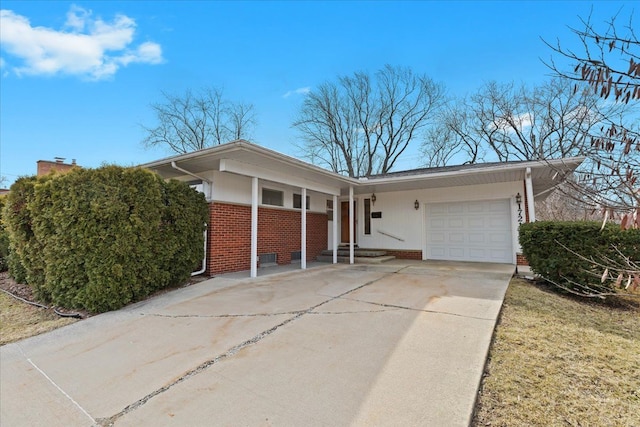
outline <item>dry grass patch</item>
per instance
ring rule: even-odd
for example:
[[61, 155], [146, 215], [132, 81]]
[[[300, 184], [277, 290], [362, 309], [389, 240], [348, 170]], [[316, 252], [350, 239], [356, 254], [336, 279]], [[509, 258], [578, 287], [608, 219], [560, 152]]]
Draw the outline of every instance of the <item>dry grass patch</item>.
[[558, 295], [519, 279], [513, 279], [510, 284], [491, 350], [473, 422], [473, 426], [640, 426], [640, 307], [613, 308], [597, 304], [580, 301]]
[[77, 319], [66, 318], [62, 318], [58, 316], [50, 310], [35, 307], [19, 301], [9, 296], [4, 293], [0, 292], [0, 345], [2, 345], [46, 332], [74, 322]]

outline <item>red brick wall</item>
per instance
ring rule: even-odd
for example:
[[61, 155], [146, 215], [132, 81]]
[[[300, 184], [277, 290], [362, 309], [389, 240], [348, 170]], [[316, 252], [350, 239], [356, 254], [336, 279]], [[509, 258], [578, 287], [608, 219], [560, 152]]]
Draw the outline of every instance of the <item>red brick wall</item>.
[[399, 259], [422, 260], [422, 250], [394, 250], [382, 249], [389, 255], [394, 256]]
[[[251, 207], [221, 203], [210, 203], [210, 209], [208, 271], [209, 275], [250, 269]], [[258, 207], [258, 255], [266, 253], [277, 253], [277, 264], [289, 264], [291, 260], [291, 252], [299, 251], [301, 243], [301, 211], [296, 211]], [[314, 260], [327, 246], [327, 213], [315, 213], [307, 212], [307, 260]]]
[[529, 265], [528, 261], [525, 256], [521, 253], [517, 253], [516, 256], [517, 260], [516, 264], [519, 265], [527, 266]]
[[67, 164], [60, 162], [40, 160], [37, 163], [37, 176], [47, 175], [49, 173], [54, 170], [60, 172], [66, 172], [78, 166], [75, 163], [71, 164]]
[[251, 242], [250, 238], [251, 224], [251, 207], [245, 206], [217, 203], [209, 203], [210, 219], [208, 229], [208, 248], [207, 261], [208, 267], [207, 274], [212, 275], [227, 272], [240, 271], [250, 269], [250, 252]]

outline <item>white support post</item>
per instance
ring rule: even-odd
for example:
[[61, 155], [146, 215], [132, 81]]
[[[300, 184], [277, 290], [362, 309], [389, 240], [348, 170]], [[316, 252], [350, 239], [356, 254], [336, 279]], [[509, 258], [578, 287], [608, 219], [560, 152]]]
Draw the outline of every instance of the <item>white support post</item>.
[[251, 262], [250, 277], [253, 278], [257, 277], [257, 269], [258, 257], [257, 253], [258, 221], [258, 178], [253, 176], [252, 181], [251, 206], [251, 256], [250, 254]]
[[338, 239], [338, 229], [337, 225], [338, 219], [338, 199], [337, 195], [333, 195], [333, 227], [332, 231], [333, 237], [332, 242], [333, 260], [333, 264], [337, 264]]
[[306, 269], [306, 256], [307, 226], [307, 215], [306, 198], [307, 192], [306, 188], [302, 188], [301, 195], [301, 258], [301, 269]]
[[529, 218], [529, 222], [536, 222], [535, 213], [535, 208], [533, 191], [532, 184], [532, 177], [531, 168], [527, 167], [525, 175], [525, 185], [527, 200], [527, 210]]
[[350, 186], [349, 189], [349, 254], [350, 264], [354, 264], [354, 211], [353, 207], [354, 201], [354, 195], [353, 186]]

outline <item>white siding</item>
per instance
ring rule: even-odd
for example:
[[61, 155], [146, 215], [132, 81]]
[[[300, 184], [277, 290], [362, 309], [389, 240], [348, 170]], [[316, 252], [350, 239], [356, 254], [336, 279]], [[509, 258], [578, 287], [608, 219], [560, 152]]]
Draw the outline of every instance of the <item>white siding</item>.
[[[220, 202], [244, 204], [251, 204], [251, 178], [236, 174], [216, 171], [213, 177], [213, 182], [214, 189], [213, 200]], [[293, 194], [301, 194], [301, 189], [284, 184], [260, 180], [259, 183], [259, 199], [261, 204], [262, 187], [284, 192], [283, 193], [283, 208], [293, 209]], [[310, 207], [309, 212], [326, 212], [325, 201], [327, 196], [323, 194], [308, 190], [307, 194], [310, 198]], [[273, 206], [265, 205], [271, 207]]]
[[[517, 219], [516, 206], [513, 200], [516, 193], [524, 191], [522, 181], [504, 183], [418, 190], [394, 192], [376, 192], [376, 203], [371, 208], [372, 212], [382, 212], [382, 219], [371, 219], [371, 235], [364, 235], [364, 221], [363, 202], [364, 198], [370, 198], [371, 194], [361, 194], [357, 196], [357, 216], [356, 239], [359, 246], [365, 248], [375, 248], [403, 250], [423, 250], [426, 246], [426, 236], [425, 223], [426, 219], [425, 206], [430, 203], [482, 200], [510, 199], [509, 208], [511, 215], [511, 247], [515, 248], [512, 262], [515, 262], [515, 252], [519, 250], [517, 235]], [[379, 232], [383, 231], [403, 239], [402, 242]], [[417, 199], [420, 204], [420, 209], [415, 211], [414, 204]]]

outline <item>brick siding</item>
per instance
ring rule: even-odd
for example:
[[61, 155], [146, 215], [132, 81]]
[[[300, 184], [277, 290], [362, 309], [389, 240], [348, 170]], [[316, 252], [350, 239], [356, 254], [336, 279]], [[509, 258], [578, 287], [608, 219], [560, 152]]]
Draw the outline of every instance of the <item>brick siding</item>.
[[516, 255], [517, 261], [517, 263], [515, 264], [520, 265], [527, 266], [529, 265], [528, 261], [525, 256], [521, 253], [517, 253]]
[[[251, 207], [247, 206], [222, 203], [211, 203], [208, 242], [209, 251], [208, 258], [208, 274], [211, 275], [250, 269], [251, 229]], [[291, 252], [300, 251], [301, 243], [301, 212], [296, 210], [288, 210], [258, 207], [258, 254], [277, 253], [277, 263], [281, 265], [291, 263]], [[327, 213], [315, 213], [307, 212], [307, 260], [314, 260], [327, 246]]]
[[422, 250], [394, 250], [382, 249], [389, 255], [394, 256], [399, 259], [418, 260], [422, 260]]
[[70, 164], [66, 164], [61, 162], [40, 160], [37, 163], [37, 176], [48, 175], [51, 171], [64, 172], [70, 171], [72, 169], [78, 166], [74, 163]]

